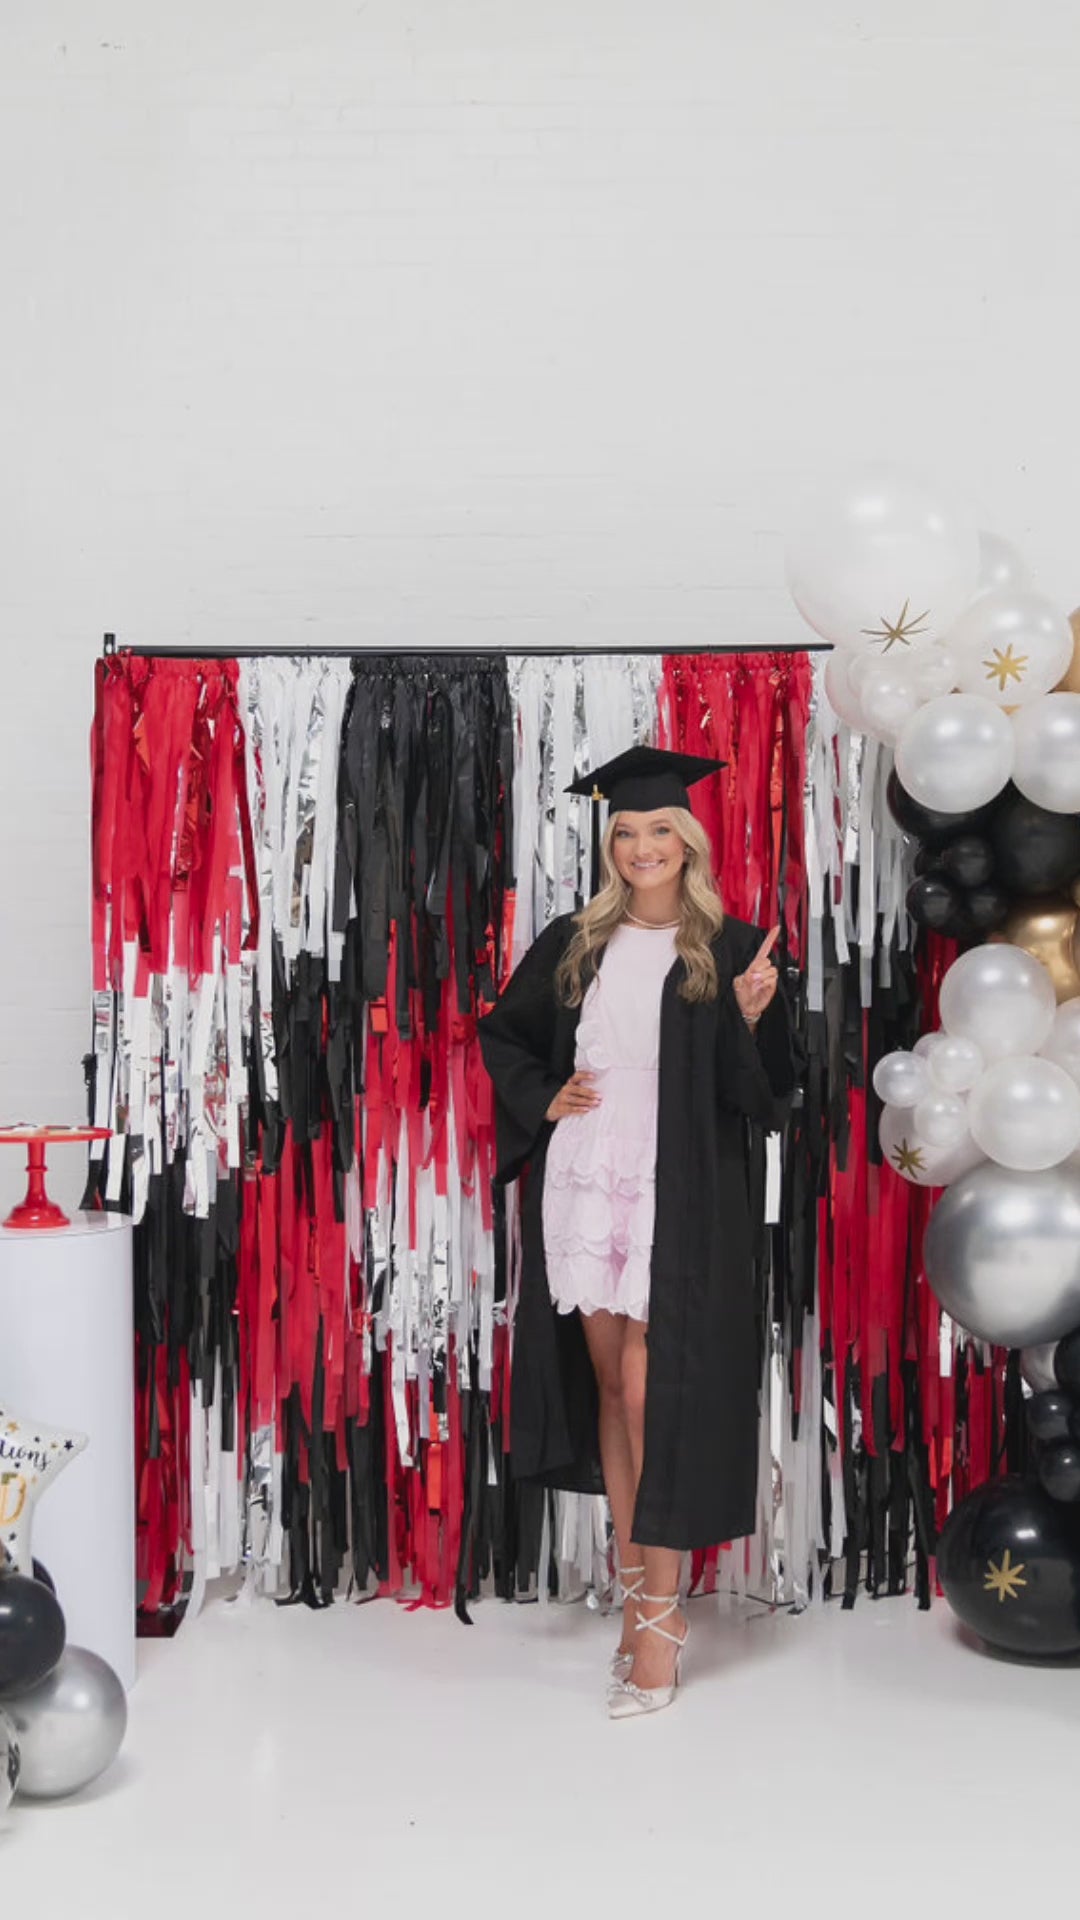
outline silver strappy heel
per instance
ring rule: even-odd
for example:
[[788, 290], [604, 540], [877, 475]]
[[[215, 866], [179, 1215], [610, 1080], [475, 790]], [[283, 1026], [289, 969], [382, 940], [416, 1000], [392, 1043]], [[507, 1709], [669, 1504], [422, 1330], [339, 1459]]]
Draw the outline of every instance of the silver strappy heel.
[[[623, 1605], [627, 1600], [636, 1601], [642, 1597], [641, 1591], [646, 1571], [642, 1565], [617, 1568], [615, 1599], [617, 1605]], [[618, 1683], [629, 1677], [633, 1662], [633, 1653], [622, 1652], [618, 1647], [611, 1657], [610, 1668], [613, 1677]], [[627, 1576], [633, 1575], [633, 1579], [628, 1581]]]
[[628, 1679], [621, 1679], [609, 1697], [609, 1716], [613, 1719], [634, 1717], [659, 1710], [672, 1704], [680, 1679], [682, 1656], [689, 1633], [689, 1622], [685, 1622], [682, 1636], [668, 1630], [663, 1623], [678, 1610], [679, 1595], [653, 1596], [643, 1593], [634, 1597], [646, 1602], [663, 1606], [663, 1611], [651, 1619], [639, 1613], [636, 1631], [653, 1631], [676, 1647], [674, 1681], [668, 1686], [646, 1689], [638, 1686]]

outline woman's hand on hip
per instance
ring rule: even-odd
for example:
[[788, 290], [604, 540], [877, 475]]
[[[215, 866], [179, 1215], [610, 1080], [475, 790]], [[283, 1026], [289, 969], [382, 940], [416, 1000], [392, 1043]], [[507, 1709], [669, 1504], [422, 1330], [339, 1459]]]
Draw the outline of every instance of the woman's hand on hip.
[[555, 1121], [588, 1111], [600, 1103], [600, 1095], [593, 1090], [591, 1083], [595, 1076], [591, 1072], [583, 1070], [574, 1073], [557, 1094], [546, 1111], [545, 1119]]
[[778, 972], [770, 957], [772, 949], [779, 935], [780, 929], [778, 924], [772, 928], [746, 970], [733, 981], [735, 996], [744, 1020], [751, 1026], [756, 1024], [775, 996], [778, 984]]

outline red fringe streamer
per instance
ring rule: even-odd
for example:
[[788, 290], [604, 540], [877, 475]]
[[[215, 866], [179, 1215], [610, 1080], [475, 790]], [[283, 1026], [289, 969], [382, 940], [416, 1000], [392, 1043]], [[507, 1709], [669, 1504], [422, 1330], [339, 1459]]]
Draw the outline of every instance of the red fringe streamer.
[[[849, 1141], [844, 1165], [830, 1143], [824, 1192], [818, 1200], [818, 1302], [822, 1350], [834, 1363], [840, 1447], [850, 1447], [843, 1387], [849, 1359], [859, 1364], [861, 1436], [869, 1454], [879, 1451], [873, 1404], [874, 1382], [885, 1378], [892, 1450], [900, 1452], [908, 1442], [904, 1363], [916, 1363], [922, 1440], [928, 1452], [930, 1486], [939, 1526], [953, 1504], [996, 1471], [1004, 1445], [1005, 1350], [996, 1348], [987, 1367], [967, 1344], [963, 1408], [951, 1364], [942, 1371], [940, 1308], [927, 1283], [921, 1254], [926, 1224], [938, 1194], [903, 1181], [891, 1167], [872, 1162], [867, 1145], [867, 1086], [873, 1067], [864, 1020], [861, 1084], [847, 1089]], [[729, 762], [721, 779], [692, 789], [693, 808], [712, 837], [715, 870], [726, 906], [736, 916], [770, 926], [782, 914], [789, 952], [798, 959], [803, 954], [805, 738], [813, 680], [807, 655], [778, 654], [750, 657], [735, 655], [669, 657], [664, 663], [663, 743], [681, 750], [717, 756]], [[918, 980], [924, 1032], [937, 1028], [939, 983], [957, 953], [956, 944], [930, 936], [919, 947]], [[716, 1576], [716, 1553], [695, 1556], [692, 1576], [709, 1590]], [[792, 1388], [799, 1402], [797, 1355]]]
[[779, 918], [781, 900], [788, 951], [797, 962], [802, 958], [805, 884], [804, 818], [805, 745], [812, 687], [811, 663], [805, 652], [667, 656], [664, 661], [660, 744], [728, 761], [722, 777], [691, 788], [692, 809], [710, 834], [715, 870], [726, 909], [739, 918], [770, 927]]

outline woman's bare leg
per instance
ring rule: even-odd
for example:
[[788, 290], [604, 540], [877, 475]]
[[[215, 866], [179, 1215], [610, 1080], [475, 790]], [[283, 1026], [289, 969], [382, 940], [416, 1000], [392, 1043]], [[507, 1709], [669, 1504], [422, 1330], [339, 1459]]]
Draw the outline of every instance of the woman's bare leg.
[[[644, 1429], [647, 1368], [647, 1328], [643, 1323], [628, 1320], [622, 1351], [623, 1403], [635, 1473], [634, 1478], [635, 1496], [644, 1457]], [[645, 1689], [669, 1685], [673, 1678], [676, 1648], [657, 1633], [635, 1632], [632, 1682]], [[678, 1593], [682, 1554], [670, 1549], [647, 1547], [635, 1554], [635, 1560], [645, 1565], [644, 1593], [661, 1597]], [[685, 1616], [678, 1610], [662, 1622], [666, 1630], [681, 1637], [685, 1630]], [[648, 1619], [665, 1611], [658, 1600], [637, 1603], [641, 1614]]]
[[[625, 1316], [599, 1311], [581, 1317], [599, 1391], [599, 1440], [605, 1487], [612, 1514], [619, 1564], [623, 1567], [644, 1565], [644, 1557], [630, 1537], [640, 1468], [640, 1454], [635, 1456], [628, 1431], [624, 1400], [624, 1344], [629, 1323]], [[623, 1629], [620, 1647], [626, 1652], [636, 1651], [636, 1614], [630, 1601], [623, 1608]]]

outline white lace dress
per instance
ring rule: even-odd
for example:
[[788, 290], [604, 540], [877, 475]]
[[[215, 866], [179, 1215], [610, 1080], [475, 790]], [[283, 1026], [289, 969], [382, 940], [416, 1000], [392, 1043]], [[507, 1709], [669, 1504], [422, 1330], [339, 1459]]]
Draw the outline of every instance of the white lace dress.
[[547, 1151], [543, 1198], [544, 1244], [550, 1294], [559, 1312], [607, 1310], [647, 1322], [654, 1219], [657, 1142], [657, 1090], [661, 991], [675, 958], [674, 929], [642, 930], [624, 922], [610, 939], [600, 969], [585, 994], [576, 1039], [575, 1068], [593, 1070], [600, 1106], [557, 1122]]

